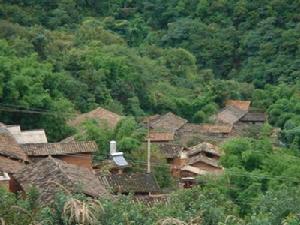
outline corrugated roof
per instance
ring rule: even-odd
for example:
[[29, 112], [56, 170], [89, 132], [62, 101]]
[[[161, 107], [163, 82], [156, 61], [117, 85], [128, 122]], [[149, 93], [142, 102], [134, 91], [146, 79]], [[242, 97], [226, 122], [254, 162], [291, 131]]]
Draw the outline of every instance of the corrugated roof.
[[51, 143], [31, 144], [25, 144], [21, 145], [22, 148], [27, 155], [32, 156], [37, 156], [58, 155], [72, 154], [81, 153], [89, 153], [97, 151], [98, 147], [94, 141], [90, 141], [86, 142], [81, 142], [61, 143]]
[[42, 160], [37, 163], [28, 165], [26, 166], [16, 174], [14, 176], [19, 184], [20, 184], [24, 191], [27, 191], [31, 186], [35, 186], [38, 190], [40, 194], [40, 200], [48, 204], [49, 202], [53, 201], [56, 193], [61, 189], [59, 185], [63, 186], [69, 190], [75, 192], [80, 192], [85, 194], [89, 196], [96, 197], [103, 195], [107, 195], [108, 191], [104, 187], [99, 181], [98, 179], [89, 169], [66, 163], [60, 160], [48, 157]]
[[247, 101], [235, 100], [229, 100], [226, 102], [226, 106], [232, 106], [244, 111], [248, 111], [251, 103], [251, 101]]
[[153, 175], [152, 174], [144, 173], [134, 173], [132, 174], [114, 174], [106, 176], [99, 176], [101, 183], [105, 185], [107, 189], [111, 189], [113, 192], [120, 193], [140, 193], [159, 192], [160, 190], [158, 185]]
[[69, 125], [74, 127], [80, 125], [80, 124], [88, 119], [92, 119], [100, 121], [105, 121], [111, 128], [115, 128], [117, 124], [122, 118], [122, 116], [100, 107], [99, 107], [89, 112], [81, 114], [76, 117], [68, 122]]
[[[160, 132], [150, 131], [150, 140], [153, 142], [170, 141], [174, 140], [174, 133], [166, 132]], [[146, 140], [149, 138], [147, 137], [144, 139]]]
[[27, 155], [25, 154], [14, 138], [6, 128], [0, 128], [0, 155], [5, 156], [5, 157], [17, 160], [28, 161]]

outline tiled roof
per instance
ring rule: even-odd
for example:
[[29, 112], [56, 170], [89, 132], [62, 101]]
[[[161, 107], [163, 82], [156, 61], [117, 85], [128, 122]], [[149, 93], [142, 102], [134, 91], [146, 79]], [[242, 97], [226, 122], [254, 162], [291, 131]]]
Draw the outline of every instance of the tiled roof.
[[40, 194], [40, 200], [46, 203], [53, 201], [56, 193], [60, 190], [60, 186], [64, 186], [67, 189], [74, 192], [80, 192], [85, 194], [89, 196], [96, 197], [103, 195], [107, 195], [108, 193], [104, 186], [100, 183], [98, 179], [89, 169], [66, 163], [60, 160], [49, 157], [42, 160], [37, 163], [28, 165], [26, 166], [16, 174], [14, 176], [25, 192], [32, 186], [35, 186], [39, 190]]
[[17, 160], [28, 161], [28, 159], [26, 155], [18, 144], [14, 138], [6, 128], [0, 128], [0, 155], [9, 158]]
[[153, 122], [150, 123], [150, 127], [155, 130], [160, 131], [174, 132], [181, 128], [183, 125], [187, 123], [187, 120], [180, 117], [170, 112], [166, 114], [162, 116], [161, 116]]
[[217, 118], [218, 121], [223, 123], [227, 123], [232, 125], [241, 119], [248, 111], [243, 110], [234, 106], [228, 105], [230, 106], [226, 106], [222, 111], [218, 113]]
[[11, 173], [11, 174], [15, 173], [19, 170], [23, 168], [24, 164], [18, 161], [14, 160], [11, 159], [3, 156], [0, 156], [0, 171], [6, 172], [7, 173]]
[[[159, 132], [151, 131], [150, 134], [150, 140], [154, 142], [169, 141], [175, 140], [174, 139], [174, 133], [166, 132]], [[148, 137], [146, 137], [145, 139], [146, 141]]]
[[159, 148], [161, 152], [166, 158], [171, 159], [176, 157], [179, 156], [180, 152], [182, 151], [184, 147], [180, 145], [171, 143], [164, 143], [166, 144], [161, 144], [160, 143]]
[[117, 124], [122, 118], [122, 116], [100, 107], [99, 107], [89, 112], [81, 114], [76, 117], [68, 122], [69, 125], [74, 127], [80, 125], [80, 124], [88, 119], [94, 119], [98, 121], [103, 121], [107, 123], [109, 127], [114, 128], [115, 128]]
[[190, 156], [195, 155], [201, 153], [209, 153], [218, 157], [222, 156], [217, 146], [213, 145], [209, 143], [204, 142], [192, 147], [188, 148], [188, 149], [187, 153], [189, 157]]
[[231, 124], [202, 124], [200, 127], [200, 128], [203, 133], [218, 134], [227, 134], [231, 132], [233, 127]]
[[85, 153], [89, 153], [97, 151], [97, 146], [95, 142], [91, 141], [87, 142], [81, 142], [61, 143], [56, 143], [26, 144], [21, 145], [22, 148], [27, 155], [32, 156], [37, 156], [56, 155], [64, 155], [68, 154]]
[[244, 111], [248, 111], [251, 103], [251, 101], [247, 101], [235, 100], [229, 100], [226, 102], [226, 106], [232, 106]]
[[266, 114], [264, 113], [258, 113], [250, 112], [248, 113], [240, 119], [240, 121], [245, 122], [265, 122], [266, 120]]
[[140, 193], [159, 192], [160, 190], [158, 185], [153, 175], [152, 174], [144, 173], [135, 173], [131, 174], [114, 174], [106, 176], [99, 176], [99, 179], [101, 182], [103, 184], [109, 189], [116, 193]]
[[188, 165], [192, 165], [198, 162], [202, 162], [208, 165], [218, 168], [220, 168], [220, 167], [217, 160], [209, 158], [201, 154], [199, 154], [188, 158]]

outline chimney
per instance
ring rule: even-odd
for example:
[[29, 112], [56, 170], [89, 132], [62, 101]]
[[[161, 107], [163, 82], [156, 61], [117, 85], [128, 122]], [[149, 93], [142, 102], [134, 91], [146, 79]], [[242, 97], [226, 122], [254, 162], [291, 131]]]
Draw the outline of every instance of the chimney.
[[112, 141], [114, 140], [110, 141], [110, 154], [111, 156], [116, 154], [114, 153], [117, 153], [116, 146], [116, 141]]

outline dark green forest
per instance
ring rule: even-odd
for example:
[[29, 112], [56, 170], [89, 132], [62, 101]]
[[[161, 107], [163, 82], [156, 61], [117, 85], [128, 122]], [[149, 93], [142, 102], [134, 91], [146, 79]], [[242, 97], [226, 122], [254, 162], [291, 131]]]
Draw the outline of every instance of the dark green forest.
[[[221, 178], [200, 180], [206, 185], [190, 190], [176, 192], [168, 206], [160, 205], [150, 208], [142, 204], [132, 204], [129, 196], [117, 202], [105, 201], [96, 224], [154, 224], [162, 218], [173, 217], [192, 225], [191, 218], [202, 217], [196, 224], [215, 225], [300, 225], [299, 191], [300, 153], [300, 0], [90, 0], [0, 0], [0, 121], [9, 124], [21, 124], [22, 129], [44, 128], [50, 141], [58, 141], [73, 134], [74, 130], [67, 126], [66, 121], [79, 112], [87, 112], [99, 106], [104, 107], [114, 112], [131, 117], [116, 129], [115, 134], [121, 140], [124, 136], [123, 150], [128, 146], [138, 148], [139, 143], [135, 141], [138, 126], [134, 120], [146, 115], [158, 113], [172, 112], [196, 123], [208, 122], [211, 115], [223, 107], [227, 99], [251, 100], [253, 107], [267, 112], [270, 126], [281, 128], [280, 138], [282, 147], [273, 149], [265, 130], [259, 131], [259, 139], [242, 138], [229, 141], [223, 147], [226, 154], [222, 159], [222, 164], [227, 170]], [[0, 198], [0, 215], [9, 225], [38, 224], [77, 224], [67, 222], [59, 214], [66, 196], [59, 196], [54, 208], [43, 208], [36, 203], [34, 193], [27, 201], [2, 191]], [[99, 145], [113, 136], [113, 131], [102, 132], [107, 136], [101, 136], [101, 130], [93, 129], [94, 124], [87, 124]], [[14, 204], [28, 212], [18, 211], [6, 211]], [[114, 211], [122, 212], [115, 216]], [[130, 132], [131, 139], [127, 137]]]

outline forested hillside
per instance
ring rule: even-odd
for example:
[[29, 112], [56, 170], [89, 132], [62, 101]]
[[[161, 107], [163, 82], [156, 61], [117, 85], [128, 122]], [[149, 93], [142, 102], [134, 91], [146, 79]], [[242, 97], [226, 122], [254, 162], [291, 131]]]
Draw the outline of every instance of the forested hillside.
[[[118, 201], [104, 200], [96, 219], [98, 224], [158, 224], [159, 219], [173, 217], [185, 221], [177, 224], [193, 224], [220, 225], [295, 225], [300, 223], [299, 213], [300, 135], [300, 1], [295, 0], [1, 0], [0, 5], [0, 122], [8, 124], [21, 124], [22, 129], [45, 128], [49, 142], [60, 141], [76, 132], [65, 123], [78, 113], [88, 112], [100, 106], [122, 115], [134, 116], [125, 120], [114, 130], [104, 131], [91, 123], [84, 124], [89, 130], [84, 134], [95, 140], [99, 146], [116, 137], [118, 142], [123, 139], [120, 149], [130, 152], [133, 160], [144, 153], [130, 151], [138, 149], [140, 143], [135, 140], [144, 138], [136, 121], [145, 115], [162, 114], [170, 111], [194, 123], [209, 122], [211, 116], [220, 110], [228, 99], [251, 100], [254, 108], [267, 112], [270, 126], [281, 128], [280, 145], [273, 148], [270, 139], [271, 127], [267, 125], [260, 131], [256, 131], [256, 138], [242, 138], [230, 140], [222, 146], [226, 155], [220, 159], [226, 173], [218, 179], [198, 178], [202, 186], [189, 190], [175, 192], [171, 197], [170, 204], [149, 207], [139, 203], [134, 205], [129, 195]], [[34, 189], [26, 201], [0, 189], [0, 222], [3, 217], [8, 224], [20, 225], [29, 224], [77, 224], [66, 220], [69, 215], [61, 215], [67, 196], [59, 196], [53, 208], [39, 206]], [[171, 182], [164, 172], [169, 170], [161, 161], [156, 170], [162, 173], [160, 183]], [[90, 202], [81, 196], [75, 196], [80, 200]]]
[[[204, 122], [229, 98], [251, 99], [254, 106], [268, 110], [271, 124], [285, 129], [288, 143], [299, 143], [299, 138], [294, 138], [299, 132], [299, 98], [300, 54], [299, 45], [300, 31], [299, 2], [291, 0], [253, 1], [220, 0], [216, 1], [200, 0], [187, 1], [183, 0], [167, 1], [156, 0], [142, 1], [113, 0], [103, 1], [86, 0], [42, 1], [3, 0], [0, 7], [1, 67], [1, 106], [4, 110], [1, 114], [1, 120], [10, 123], [20, 123], [26, 128], [45, 127], [51, 140], [58, 140], [71, 132], [63, 123], [75, 111], [87, 112], [99, 105], [127, 115], [140, 116], [145, 114], [172, 111], [194, 122]], [[39, 111], [49, 111], [56, 114], [38, 114], [32, 116], [14, 109], [29, 109]]]

